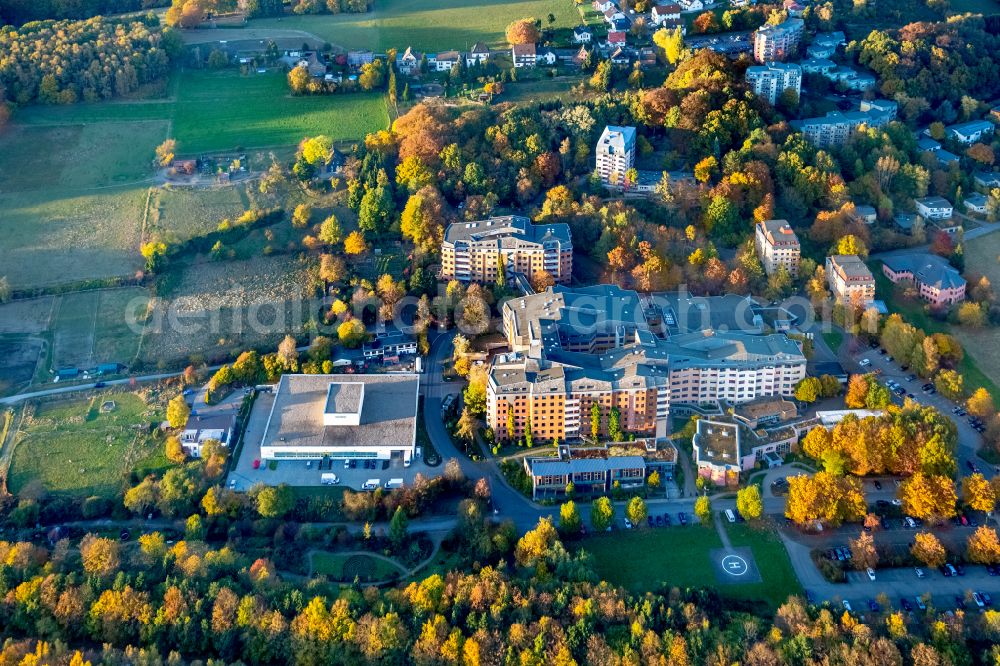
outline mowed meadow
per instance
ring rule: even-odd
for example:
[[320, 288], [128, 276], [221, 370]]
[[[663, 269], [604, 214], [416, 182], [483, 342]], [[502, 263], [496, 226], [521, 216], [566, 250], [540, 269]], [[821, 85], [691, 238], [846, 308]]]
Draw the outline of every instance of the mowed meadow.
[[[20, 109], [0, 139], [0, 273], [16, 291], [68, 292], [0, 306], [0, 394], [14, 392], [51, 379], [53, 370], [62, 367], [88, 368], [102, 362], [118, 362], [134, 368], [178, 363], [191, 355], [213, 355], [220, 349], [257, 340], [223, 331], [188, 340], [154, 336], [147, 348], [133, 321], [143, 319], [152, 294], [145, 285], [83, 292], [134, 278], [144, 267], [139, 245], [152, 237], [174, 243], [215, 230], [222, 219], [238, 217], [245, 209], [282, 206], [286, 201], [259, 194], [255, 182], [197, 190], [163, 188], [153, 165], [154, 149], [169, 136], [178, 140], [178, 155], [196, 156], [218, 152], [246, 152], [251, 168], [265, 168], [274, 155], [285, 160], [304, 136], [328, 134], [338, 141], [356, 141], [390, 123], [382, 93], [300, 98], [290, 96], [283, 73], [244, 74], [234, 71], [183, 71], [174, 74], [164, 98], [62, 106], [34, 106]], [[286, 221], [266, 231], [258, 229], [231, 251], [237, 259], [249, 259], [265, 252], [294, 252], [290, 223]], [[166, 297], [214, 301], [218, 286], [185, 274], [206, 270], [196, 264], [178, 266], [172, 281], [184, 288]], [[286, 256], [267, 269], [277, 283], [307, 283], [297, 262]], [[211, 266], [224, 283], [229, 262]], [[38, 316], [24, 320], [25, 307]], [[296, 204], [295, 193], [282, 194]]]
[[467, 49], [479, 40], [499, 49], [507, 46], [504, 37], [505, 27], [514, 20], [527, 17], [539, 18], [548, 26], [547, 16], [551, 13], [555, 19], [554, 28], [571, 28], [582, 21], [573, 0], [379, 0], [373, 12], [362, 14], [312, 15], [286, 16], [281, 19], [260, 19], [250, 22], [249, 27], [256, 29], [299, 30], [311, 33], [325, 41], [346, 49], [373, 49], [382, 51], [393, 47], [402, 52], [408, 45], [418, 50], [432, 52], [451, 49]]

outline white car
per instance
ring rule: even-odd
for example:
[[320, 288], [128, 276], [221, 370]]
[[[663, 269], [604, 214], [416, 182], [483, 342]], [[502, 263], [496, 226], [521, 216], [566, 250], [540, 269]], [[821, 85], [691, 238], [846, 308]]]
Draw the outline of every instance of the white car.
[[624, 519], [624, 524], [627, 530], [628, 529], [633, 529], [633, 525], [631, 521], [627, 518]]
[[915, 567], [915, 573], [918, 579], [919, 578], [923, 578], [926, 576], [925, 575], [924, 571], [920, 568], [919, 567]]
[[871, 361], [869, 359], [865, 358], [860, 361], [860, 366], [865, 367], [867, 367], [871, 365]]
[[845, 599], [842, 603], [846, 611], [852, 611], [852, 609], [851, 605], [849, 601]]
[[876, 578], [874, 569], [870, 567], [869, 566], [866, 570], [867, 575], [870, 581], [875, 581]]

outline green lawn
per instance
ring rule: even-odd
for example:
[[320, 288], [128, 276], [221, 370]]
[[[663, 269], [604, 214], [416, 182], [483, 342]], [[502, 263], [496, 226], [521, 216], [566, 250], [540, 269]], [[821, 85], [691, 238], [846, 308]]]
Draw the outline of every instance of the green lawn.
[[719, 585], [708, 555], [709, 551], [723, 547], [718, 535], [712, 527], [693, 526], [619, 531], [612, 535], [596, 536], [583, 541], [581, 547], [593, 554], [597, 572], [602, 579], [639, 593], [654, 589], [661, 584], [680, 587], [712, 587], [725, 596], [764, 600], [775, 608], [790, 595], [801, 591], [780, 539], [772, 532], [740, 525], [726, 525], [733, 547], [751, 547], [764, 582], [742, 585]]
[[[159, 409], [149, 406], [141, 393], [109, 392], [97, 396], [43, 404], [36, 407], [34, 415], [23, 423], [13, 454], [8, 482], [11, 492], [16, 493], [33, 481], [38, 481], [51, 493], [85, 497], [93, 495], [111, 497], [122, 489], [124, 479], [133, 461], [156, 458], [156, 446], [133, 426], [145, 427], [163, 417]], [[104, 400], [113, 400], [117, 406], [109, 413], [101, 413], [100, 406]]]
[[827, 345], [835, 355], [837, 354], [843, 341], [844, 337], [842, 330], [839, 328], [831, 328], [831, 330], [822, 332], [822, 336]]
[[334, 580], [349, 582], [353, 581], [356, 575], [362, 581], [376, 581], [387, 580], [395, 574], [403, 573], [402, 567], [391, 563], [379, 558], [363, 554], [351, 554], [320, 552], [315, 552], [312, 557], [314, 574], [327, 576]]
[[261, 19], [250, 21], [249, 27], [255, 29], [271, 28], [285, 30], [301, 30], [313, 33], [325, 41], [347, 49], [366, 48], [380, 50], [395, 48], [402, 52], [408, 45], [418, 50], [433, 52], [450, 49], [467, 49], [479, 40], [494, 46], [506, 46], [504, 34], [507, 24], [519, 18], [532, 17], [540, 19], [548, 27], [547, 17], [551, 12], [556, 20], [552, 28], [570, 28], [580, 23], [580, 15], [571, 0], [379, 0], [373, 13], [304, 16], [287, 16], [280, 19]]
[[181, 80], [174, 120], [174, 133], [182, 153], [193, 153], [234, 149], [297, 144], [305, 136], [326, 134], [339, 141], [359, 140], [372, 131], [388, 128], [389, 121], [385, 99], [381, 94], [360, 94], [305, 97], [292, 97], [288, 93], [285, 77], [278, 73], [244, 76], [234, 72], [186, 72]]
[[[172, 121], [172, 136], [178, 141], [180, 153], [185, 154], [278, 146], [296, 145], [303, 137], [324, 133], [339, 141], [361, 140], [367, 133], [388, 127], [389, 119], [384, 95], [373, 93], [304, 97], [294, 97], [289, 94], [284, 74], [276, 72], [244, 76], [233, 70], [220, 71], [186, 71], [179, 75], [176, 99], [172, 101], [140, 102], [113, 102], [52, 107], [29, 107], [15, 115], [15, 122], [35, 126], [70, 126], [96, 124], [110, 132], [129, 131], [131, 124], [141, 121]], [[131, 147], [130, 156], [142, 159], [148, 173], [153, 148], [163, 139], [156, 135], [148, 151], [136, 151], [125, 142], [110, 140], [109, 147]], [[0, 165], [0, 180], [4, 171]]]

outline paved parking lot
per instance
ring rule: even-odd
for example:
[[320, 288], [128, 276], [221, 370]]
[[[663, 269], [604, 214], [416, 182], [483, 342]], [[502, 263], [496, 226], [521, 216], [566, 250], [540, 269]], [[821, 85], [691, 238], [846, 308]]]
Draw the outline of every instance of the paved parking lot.
[[401, 459], [390, 460], [388, 469], [383, 469], [380, 460], [376, 469], [365, 469], [362, 461], [358, 461], [356, 469], [344, 469], [344, 460], [333, 460], [332, 469], [322, 470], [318, 468], [319, 460], [314, 460], [308, 465], [305, 459], [292, 459], [277, 461], [273, 470], [263, 461], [258, 469], [254, 469], [253, 462], [261, 458], [260, 445], [275, 396], [269, 392], [261, 392], [247, 421], [242, 451], [227, 479], [227, 483], [236, 490], [245, 491], [257, 483], [276, 485], [283, 483], [293, 486], [321, 486], [323, 473], [333, 473], [338, 477], [339, 485], [359, 490], [368, 479], [379, 479], [382, 485], [390, 479], [402, 478], [405, 484], [411, 484], [418, 472], [426, 477], [434, 477], [443, 472], [443, 466], [429, 467], [420, 460], [414, 460], [410, 467], [404, 467]]
[[[997, 473], [997, 469], [977, 457], [976, 453], [982, 443], [982, 435], [972, 428], [967, 417], [958, 417], [952, 412], [956, 404], [937, 393], [931, 394], [922, 391], [921, 386], [928, 381], [920, 378], [909, 381], [905, 380], [912, 372], [902, 370], [895, 361], [891, 362], [881, 354], [879, 349], [863, 348], [854, 355], [857, 362], [867, 359], [871, 364], [865, 367], [858, 366], [858, 372], [880, 371], [880, 380], [892, 379], [897, 382], [912, 395], [912, 399], [921, 404], [933, 406], [956, 423], [959, 439], [959, 447], [955, 454], [959, 462], [961, 474], [969, 474], [969, 462], [975, 463], [987, 479]], [[894, 394], [893, 400], [897, 404], [901, 404], [903, 400]]]

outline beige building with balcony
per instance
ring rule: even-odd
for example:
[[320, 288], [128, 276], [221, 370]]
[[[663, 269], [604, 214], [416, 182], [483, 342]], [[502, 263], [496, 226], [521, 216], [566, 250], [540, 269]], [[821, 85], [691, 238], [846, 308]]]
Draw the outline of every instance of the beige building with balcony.
[[840, 302], [853, 304], [864, 307], [872, 303], [875, 298], [875, 280], [867, 265], [856, 255], [833, 255], [827, 257], [825, 265], [828, 284], [835, 299]]
[[453, 223], [447, 227], [442, 245], [442, 278], [448, 280], [454, 279], [464, 282], [494, 282], [502, 268], [508, 277], [515, 272], [530, 277], [541, 271], [549, 273], [557, 283], [568, 283], [572, 272], [573, 249], [570, 230], [566, 223], [533, 225], [526, 216], [501, 216], [479, 221]]
[[779, 266], [784, 266], [793, 278], [798, 275], [801, 256], [800, 243], [795, 233], [786, 220], [767, 220], [756, 225], [755, 232], [755, 244], [758, 256], [767, 274], [770, 275], [777, 271]]

